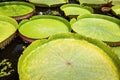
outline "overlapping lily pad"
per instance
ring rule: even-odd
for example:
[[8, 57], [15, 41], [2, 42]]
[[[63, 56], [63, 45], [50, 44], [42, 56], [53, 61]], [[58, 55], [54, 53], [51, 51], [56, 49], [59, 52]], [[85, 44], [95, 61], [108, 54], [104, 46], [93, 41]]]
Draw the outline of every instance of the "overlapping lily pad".
[[42, 16], [35, 16], [33, 17], [29, 20], [25, 20], [25, 21], [23, 20], [20, 24], [19, 29], [19, 33], [24, 36], [28, 38], [35, 39], [40, 39], [47, 38], [52, 35], [62, 33], [67, 33], [71, 31], [70, 25], [68, 21], [65, 19], [61, 17], [56, 16], [44, 15]]
[[22, 16], [23, 20], [25, 18], [32, 16], [34, 11], [35, 11], [35, 6], [29, 3], [25, 2], [11, 1], [13, 2], [1, 2], [0, 5], [0, 15], [3, 15], [13, 17], [16, 19], [21, 19]]
[[15, 36], [15, 32], [16, 32], [18, 26], [17, 22], [13, 19], [12, 18], [1, 15], [0, 16], [0, 48], [4, 47], [4, 46], [10, 42]]
[[104, 44], [103, 42], [95, 40], [88, 38], [75, 34], [60, 34], [53, 37], [48, 40], [38, 40], [34, 42], [24, 51], [19, 60], [18, 65], [18, 71], [20, 80], [44, 80], [74, 80], [72, 79], [79, 80], [99, 80], [97, 79], [104, 80], [119, 80], [120, 68], [120, 62], [118, 58], [111, 49], [111, 48]]
[[79, 16], [77, 20], [78, 21], [71, 21], [71, 24], [72, 28], [75, 32], [80, 34], [81, 35], [82, 35], [96, 39], [106, 42], [108, 42], [110, 46], [110, 43], [113, 43], [120, 42], [120, 20], [116, 18], [108, 16], [96, 14], [90, 14], [92, 15], [87, 15]]

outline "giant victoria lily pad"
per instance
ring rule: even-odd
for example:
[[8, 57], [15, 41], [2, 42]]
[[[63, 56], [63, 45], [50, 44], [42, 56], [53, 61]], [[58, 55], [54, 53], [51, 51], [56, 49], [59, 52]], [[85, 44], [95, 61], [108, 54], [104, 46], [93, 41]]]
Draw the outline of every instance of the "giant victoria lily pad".
[[111, 1], [109, 0], [80, 0], [78, 1], [82, 4], [107, 4], [108, 1]]
[[80, 4], [91, 6], [95, 8], [99, 8], [112, 2], [110, 1], [112, 0], [78, 0]]
[[115, 5], [120, 5], [120, 0], [77, 0], [82, 4], [93, 5], [93, 6], [97, 5], [95, 6], [100, 5], [98, 6], [102, 5], [110, 3], [110, 4]]
[[73, 15], [80, 15], [89, 14], [93, 13], [93, 9], [89, 7], [85, 6], [81, 6], [78, 4], [64, 4], [66, 5], [62, 5], [60, 8], [63, 12], [64, 10], [64, 12], [66, 16]]
[[35, 6], [29, 3], [25, 2], [12, 1], [10, 2], [1, 2], [0, 5], [0, 15], [3, 15], [12, 17], [16, 19], [17, 20], [27, 18], [33, 15], [35, 8]]
[[24, 20], [20, 23], [19, 28], [19, 33], [23, 36], [27, 38], [36, 39], [40, 39], [47, 38], [52, 35], [60, 33], [66, 33], [71, 31], [70, 25], [68, 21], [65, 19], [61, 17], [56, 16], [44, 15], [42, 16], [35, 16], [33, 17], [29, 20]]
[[111, 48], [107, 46], [107, 45], [100, 41], [95, 40], [81, 36], [77, 34], [60, 34], [52, 37], [47, 40], [38, 40], [32, 43], [23, 53], [19, 59], [18, 66], [19, 79], [22, 80], [119, 80], [120, 78], [120, 62], [118, 58], [111, 49]]
[[106, 4], [110, 2], [112, 2], [112, 5], [120, 5], [120, 0], [77, 0], [82, 4]]
[[48, 0], [50, 1], [46, 0], [27, 0], [30, 2], [40, 6], [49, 6], [47, 7], [56, 6], [62, 4], [64, 4], [68, 2], [68, 0]]
[[112, 10], [115, 15], [120, 16], [120, 5], [114, 5], [113, 7], [112, 5]]
[[[68, 35], [62, 34], [53, 38], [48, 38], [50, 35], [47, 37], [43, 37], [46, 39], [35, 37], [36, 38], [26, 36], [18, 31], [16, 32], [18, 24], [17, 24], [15, 20], [6, 18], [0, 16], [0, 49], [0, 62], [0, 80], [120, 80], [120, 46], [110, 48], [100, 41], [98, 41], [91, 39], [80, 36], [83, 34]], [[93, 7], [95, 13], [112, 16], [118, 18], [118, 16], [115, 16], [111, 11], [112, 4], [113, 5], [120, 4], [120, 0], [108, 0], [68, 0], [64, 3], [58, 2], [59, 0], [4, 0], [0, 0], [0, 7], [5, 6], [7, 6], [2, 10], [7, 10], [7, 9], [8, 5], [12, 5], [13, 5], [12, 1], [18, 1], [22, 2], [19, 4], [25, 4], [24, 6], [28, 7], [34, 10], [35, 10], [35, 15], [47, 15], [45, 14], [61, 16], [69, 20], [70, 20], [68, 15], [67, 18], [60, 9], [59, 9], [61, 5], [67, 5], [67, 4], [71, 5], [71, 3], [82, 6], [82, 10], [84, 5]], [[33, 15], [34, 11], [32, 12], [28, 10], [25, 8], [25, 12], [28, 12], [28, 13], [17, 16], [11, 16], [17, 20], [21, 20], [24, 18], [28, 18], [29, 15], [30, 20], [29, 18], [28, 20], [23, 20], [20, 24], [19, 30], [20, 28], [21, 26], [28, 25], [27, 27], [34, 25], [35, 24], [31, 22], [36, 20], [37, 24], [39, 21], [36, 17], [35, 19], [31, 18], [30, 17]], [[12, 8], [12, 11], [10, 7], [9, 7], [11, 11], [5, 11], [7, 12], [0, 11], [1, 15], [9, 16], [10, 15], [13, 13], [11, 12], [18, 13], [25, 13], [21, 11], [24, 7], [20, 8], [17, 8], [21, 6], [17, 3], [19, 2], [14, 2], [16, 7]], [[20, 36], [27, 41], [30, 41], [27, 39], [34, 39], [30, 42], [37, 39], [43, 39], [33, 42], [29, 47], [29, 43], [24, 42], [20, 37]], [[66, 19], [65, 21], [60, 19], [55, 19], [55, 20], [64, 24], [65, 22], [66, 26], [70, 26], [68, 22], [66, 23]], [[111, 42], [107, 42], [107, 44], [113, 45], [113, 43], [118, 45], [119, 44], [120, 44], [119, 40], [114, 42], [110, 41]], [[109, 20], [113, 22], [118, 22], [117, 25], [119, 25], [119, 21], [112, 18], [106, 18]], [[34, 27], [31, 29], [25, 29], [26, 31], [29, 30], [30, 34], [28, 35], [34, 35], [33, 31]], [[76, 14], [80, 11], [78, 10], [74, 10], [76, 11], [71, 10], [72, 14]], [[72, 21], [71, 19], [71, 25], [75, 23], [77, 19], [73, 19]], [[47, 27], [51, 23], [52, 25], [52, 20], [46, 24]], [[44, 4], [45, 3], [37, 3], [41, 1], [48, 1]], [[67, 27], [68, 31], [69, 32], [71, 31], [70, 27]], [[52, 1], [56, 1], [56, 3], [52, 4], [51, 5]], [[68, 14], [69, 12], [68, 6], [64, 8], [68, 9]], [[114, 27], [113, 30], [110, 30], [110, 33], [114, 31]], [[106, 9], [110, 9], [110, 11], [105, 11]], [[75, 33], [73, 29], [71, 33]], [[109, 25], [109, 22], [104, 25]], [[41, 30], [46, 32], [46, 29]], [[91, 31], [86, 34], [91, 34]], [[102, 18], [103, 21], [107, 19]], [[79, 3], [77, 1], [83, 1]], [[110, 1], [111, 3], [107, 2], [105, 1]], [[76, 18], [78, 16], [72, 16]], [[95, 21], [91, 22], [91, 24], [95, 22]], [[102, 25], [104, 23], [98, 23]], [[119, 34], [118, 30], [116, 34]], [[84, 8], [85, 10], [89, 10], [85, 8]], [[66, 1], [64, 0], [60, 0], [61, 1]], [[99, 1], [103, 1], [104, 2], [99, 2]], [[9, 4], [8, 3], [8, 1], [10, 1]], [[55, 24], [58, 26], [60, 25]], [[8, 45], [6, 44], [11, 43]], [[92, 3], [89, 2], [92, 1]], [[25, 3], [27, 2], [28, 4]], [[45, 20], [46, 21], [49, 19]], [[40, 23], [41, 25], [41, 20]], [[40, 24], [36, 25], [37, 26]], [[87, 29], [82, 29], [85, 30]], [[22, 51], [25, 50], [24, 52]], [[19, 58], [19, 63], [18, 61]]]
[[118, 56], [120, 60], [120, 46], [116, 46], [118, 47], [111, 47], [115, 52]]
[[120, 0], [110, 0], [112, 1], [112, 5], [120, 5]]
[[108, 44], [112, 46], [112, 44], [115, 45], [114, 43], [119, 43], [120, 41], [120, 20], [116, 18], [108, 16], [96, 14], [92, 14], [90, 15], [86, 14], [88, 15], [79, 16], [77, 20], [78, 21], [72, 21], [71, 19], [71, 24], [73, 31], [74, 31], [79, 34], [92, 38], [100, 40], [108, 43]]
[[16, 21], [15, 20], [11, 18], [6, 16], [0, 15], [0, 48], [2, 48], [7, 44], [15, 37], [15, 33], [17, 29], [18, 25]]

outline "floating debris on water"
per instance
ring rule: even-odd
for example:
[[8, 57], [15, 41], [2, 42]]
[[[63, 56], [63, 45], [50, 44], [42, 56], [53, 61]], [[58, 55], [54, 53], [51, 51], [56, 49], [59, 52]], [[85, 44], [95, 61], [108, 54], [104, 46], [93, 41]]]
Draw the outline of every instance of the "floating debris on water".
[[11, 65], [13, 64], [7, 60], [9, 59], [3, 59], [0, 63], [0, 77], [8, 76], [9, 75], [14, 71], [15, 71], [12, 67]]

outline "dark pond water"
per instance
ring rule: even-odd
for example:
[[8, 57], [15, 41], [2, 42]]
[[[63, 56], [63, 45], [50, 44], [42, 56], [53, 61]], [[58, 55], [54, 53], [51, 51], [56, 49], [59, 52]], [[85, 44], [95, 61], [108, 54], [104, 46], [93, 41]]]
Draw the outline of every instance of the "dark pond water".
[[[19, 58], [22, 53], [22, 51], [25, 49], [23, 48], [28, 46], [28, 44], [23, 42], [21, 39], [22, 38], [16, 37], [9, 45], [4, 48], [6, 49], [0, 50], [0, 62], [1, 62], [6, 59], [7, 59], [7, 62], [12, 63], [11, 68], [6, 69], [5, 71], [7, 72], [11, 70], [15, 70], [13, 71], [12, 71], [10, 75], [2, 77], [0, 77], [0, 80], [20, 80], [18, 78], [17, 67], [17, 63]], [[6, 64], [4, 65], [0, 65], [1, 70]]]

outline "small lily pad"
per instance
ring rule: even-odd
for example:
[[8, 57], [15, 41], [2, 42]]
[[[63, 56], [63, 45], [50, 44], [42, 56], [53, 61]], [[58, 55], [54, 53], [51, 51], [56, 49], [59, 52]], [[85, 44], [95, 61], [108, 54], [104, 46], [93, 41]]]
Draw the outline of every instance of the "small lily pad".
[[119, 14], [120, 16], [120, 5], [114, 5], [116, 6], [112, 6], [112, 10], [114, 14], [118, 16]]
[[79, 34], [82, 35], [95, 39], [100, 40], [106, 42], [112, 42], [112, 43], [116, 42], [120, 42], [120, 20], [116, 18], [104, 15], [96, 14], [89, 14], [91, 15], [86, 14], [88, 15], [78, 16], [78, 17], [77, 21], [74, 21], [73, 23], [73, 20], [71, 25], [73, 30], [74, 31]]
[[11, 1], [13, 2], [1, 2], [0, 5], [0, 15], [3, 15], [13, 17], [20, 17], [21, 15], [21, 17], [31, 13], [34, 12], [35, 8], [35, 6], [29, 3], [25, 2]]
[[27, 0], [30, 2], [40, 6], [48, 6], [49, 7], [57, 5], [64, 4], [68, 2], [68, 0], [48, 0], [50, 1], [46, 0]]
[[18, 69], [19, 79], [22, 80], [65, 80], [108, 80], [119, 80], [120, 68], [120, 62], [117, 56], [111, 49], [111, 48], [104, 44], [103, 42], [95, 40], [81, 36], [77, 34], [60, 34], [54, 36], [48, 40], [38, 40], [32, 43], [23, 53], [19, 59], [18, 65]]
[[35, 39], [40, 39], [47, 38], [52, 35], [60, 33], [66, 33], [71, 31], [69, 22], [65, 19], [61, 17], [55, 16], [45, 15], [41, 15], [43, 16], [35, 16], [33, 17], [29, 20], [25, 21], [23, 20], [20, 24], [19, 29], [19, 33], [28, 38]]
[[11, 18], [6, 16], [0, 15], [0, 48], [3, 47], [2, 44], [4, 45], [6, 44], [3, 44], [3, 42], [15, 33], [17, 29], [18, 25], [18, 24], [15, 20]]
[[60, 8], [63, 12], [64, 10], [64, 12], [66, 16], [73, 15], [80, 15], [89, 14], [93, 13], [93, 9], [90, 7], [85, 6], [81, 6], [78, 4], [64, 4], [66, 5], [62, 5]]

